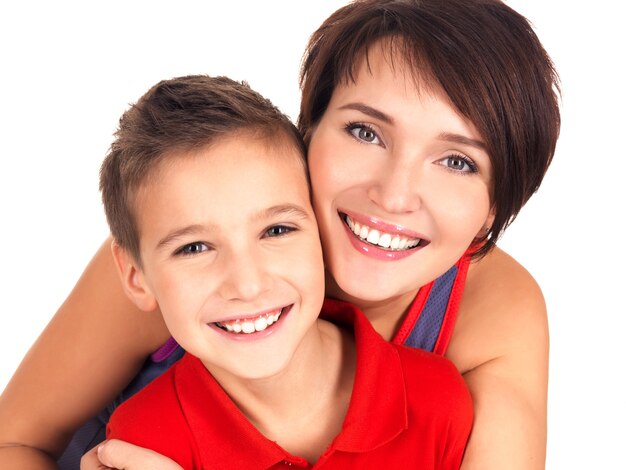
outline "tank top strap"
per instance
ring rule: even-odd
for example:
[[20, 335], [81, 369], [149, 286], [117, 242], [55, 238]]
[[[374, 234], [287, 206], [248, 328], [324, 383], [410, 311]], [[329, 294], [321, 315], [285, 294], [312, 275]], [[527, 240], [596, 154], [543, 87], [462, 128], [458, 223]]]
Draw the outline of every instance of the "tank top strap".
[[401, 326], [391, 342], [421, 349], [443, 355], [447, 348], [455, 323], [471, 258], [467, 252], [459, 261], [441, 276], [419, 290]]

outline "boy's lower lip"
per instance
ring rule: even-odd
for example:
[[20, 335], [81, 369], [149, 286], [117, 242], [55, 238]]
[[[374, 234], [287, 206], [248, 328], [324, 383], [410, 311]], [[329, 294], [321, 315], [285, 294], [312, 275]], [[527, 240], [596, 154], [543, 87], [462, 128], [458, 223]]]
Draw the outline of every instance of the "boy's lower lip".
[[387, 261], [395, 261], [403, 259], [419, 251], [422, 247], [418, 246], [413, 248], [401, 251], [392, 251], [381, 248], [362, 240], [354, 234], [346, 224], [344, 220], [342, 220], [342, 225], [351, 243], [356, 250], [365, 255], [378, 260]]
[[268, 326], [263, 330], [250, 333], [237, 333], [228, 331], [218, 326], [214, 323], [209, 324], [210, 327], [230, 340], [239, 341], [256, 341], [267, 337], [275, 333], [282, 325], [287, 316], [291, 311], [293, 304], [284, 307], [280, 316], [277, 321]]

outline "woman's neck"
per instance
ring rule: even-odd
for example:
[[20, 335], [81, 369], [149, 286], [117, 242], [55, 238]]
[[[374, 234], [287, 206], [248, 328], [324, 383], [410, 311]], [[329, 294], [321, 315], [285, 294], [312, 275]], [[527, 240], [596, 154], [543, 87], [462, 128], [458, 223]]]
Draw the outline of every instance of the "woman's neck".
[[348, 302], [360, 309], [368, 319], [376, 331], [387, 341], [391, 341], [401, 325], [410, 308], [419, 288], [412, 291], [394, 297], [381, 300], [366, 300], [354, 297], [348, 294], [341, 289], [332, 277], [327, 272], [326, 277], [326, 296]]

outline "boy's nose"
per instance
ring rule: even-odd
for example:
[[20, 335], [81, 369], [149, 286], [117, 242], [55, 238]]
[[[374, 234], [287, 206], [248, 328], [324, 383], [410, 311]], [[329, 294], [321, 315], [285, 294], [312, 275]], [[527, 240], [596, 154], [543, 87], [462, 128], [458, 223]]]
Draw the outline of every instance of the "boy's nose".
[[272, 284], [272, 278], [264, 264], [262, 256], [251, 253], [239, 253], [235, 256], [230, 256], [226, 264], [221, 291], [222, 296], [228, 300], [235, 300], [248, 301], [256, 299], [262, 294], [270, 289]]

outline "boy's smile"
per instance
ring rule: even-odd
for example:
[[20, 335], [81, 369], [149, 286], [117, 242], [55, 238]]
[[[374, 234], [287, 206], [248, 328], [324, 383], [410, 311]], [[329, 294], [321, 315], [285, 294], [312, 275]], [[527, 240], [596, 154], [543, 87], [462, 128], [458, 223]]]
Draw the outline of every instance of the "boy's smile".
[[276, 327], [277, 322], [282, 319], [283, 315], [287, 315], [293, 305], [290, 305], [285, 307], [274, 309], [254, 315], [245, 315], [231, 319], [217, 321], [211, 324], [228, 333], [240, 336], [244, 339], [260, 332], [264, 335], [271, 334], [274, 330], [272, 326]]
[[323, 302], [324, 278], [320, 241], [310, 199], [303, 160], [296, 149], [279, 135], [264, 139], [244, 132], [219, 139], [207, 147], [187, 152], [177, 152], [156, 168], [136, 194], [134, 202], [140, 242], [142, 269], [137, 268], [137, 282], [158, 303], [169, 330], [185, 350], [201, 359], [213, 375], [252, 379], [272, 376], [281, 372], [296, 359], [298, 349], [314, 340], [315, 324]]

